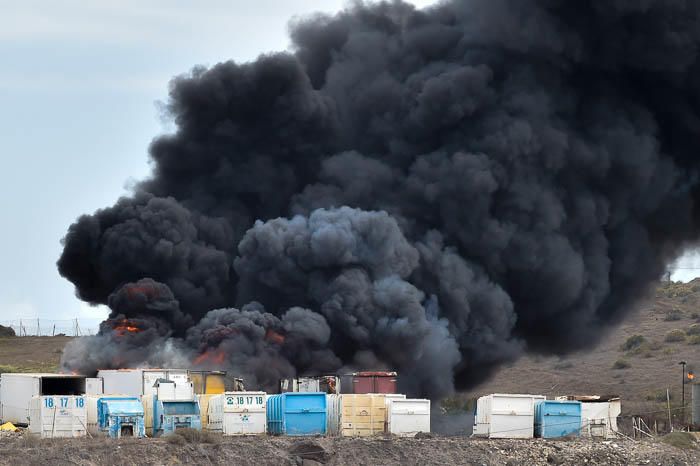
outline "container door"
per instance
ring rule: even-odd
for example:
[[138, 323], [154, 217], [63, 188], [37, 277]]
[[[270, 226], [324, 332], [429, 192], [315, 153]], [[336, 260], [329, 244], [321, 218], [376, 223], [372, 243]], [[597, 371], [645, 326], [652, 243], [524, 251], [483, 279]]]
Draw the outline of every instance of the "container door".
[[420, 432], [430, 432], [430, 400], [414, 399], [407, 399], [405, 400], [393, 400], [390, 406], [390, 425], [391, 433], [400, 436], [412, 436]]
[[386, 403], [384, 395], [370, 394], [361, 395], [342, 395], [342, 408], [341, 427], [343, 436], [370, 436], [384, 432], [384, 427], [386, 416]]
[[327, 426], [326, 417], [326, 395], [319, 393], [310, 393], [308, 394], [284, 394], [284, 416], [285, 434], [292, 436], [315, 435], [325, 435]]
[[527, 396], [492, 395], [490, 401], [490, 407], [489, 438], [532, 438], [534, 435], [534, 398]]
[[355, 376], [352, 380], [352, 387], [353, 385], [352, 393], [357, 394], [362, 394], [373, 393], [375, 389], [374, 384], [374, 376]]
[[373, 393], [393, 394], [397, 392], [397, 381], [396, 377], [390, 376], [375, 376], [374, 379], [374, 385], [375, 385]]

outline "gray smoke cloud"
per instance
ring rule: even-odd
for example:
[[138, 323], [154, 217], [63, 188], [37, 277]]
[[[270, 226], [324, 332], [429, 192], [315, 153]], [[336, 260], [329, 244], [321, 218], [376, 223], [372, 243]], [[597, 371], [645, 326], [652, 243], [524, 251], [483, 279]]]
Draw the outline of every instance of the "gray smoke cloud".
[[[152, 176], [113, 206], [79, 218], [68, 230], [58, 266], [82, 300], [110, 305], [114, 311], [97, 336], [72, 344], [64, 354], [63, 367], [89, 373], [99, 368], [179, 361], [228, 369], [270, 389], [281, 376], [358, 368], [399, 370], [405, 391], [436, 398], [475, 384], [525, 351], [564, 353], [593, 345], [606, 327], [619, 321], [677, 254], [698, 237], [698, 164], [695, 152], [700, 135], [700, 3], [675, 1], [453, 0], [422, 10], [400, 1], [354, 4], [336, 15], [299, 19], [290, 26], [294, 52], [265, 54], [251, 63], [226, 62], [173, 79], [168, 108], [178, 130], [151, 142]], [[127, 292], [147, 278], [156, 292]], [[137, 333], [122, 330], [123, 319], [136, 322]]]

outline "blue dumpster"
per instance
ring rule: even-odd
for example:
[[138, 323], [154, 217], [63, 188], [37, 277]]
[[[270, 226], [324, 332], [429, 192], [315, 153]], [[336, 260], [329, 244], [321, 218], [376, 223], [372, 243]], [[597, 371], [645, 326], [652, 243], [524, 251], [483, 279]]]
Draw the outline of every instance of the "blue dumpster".
[[325, 393], [311, 393], [286, 393], [270, 396], [267, 401], [267, 418], [268, 432], [274, 435], [305, 436], [326, 435], [326, 413], [327, 409]]
[[541, 400], [536, 402], [535, 407], [535, 427], [534, 425], [535, 436], [541, 438], [556, 438], [568, 436], [579, 436], [581, 425], [581, 403], [578, 401], [565, 401]]
[[107, 433], [111, 438], [132, 437], [140, 438], [145, 437], [144, 414], [143, 406], [138, 398], [134, 397], [123, 398], [115, 397], [100, 398], [97, 402], [97, 407], [98, 423], [99, 429]]

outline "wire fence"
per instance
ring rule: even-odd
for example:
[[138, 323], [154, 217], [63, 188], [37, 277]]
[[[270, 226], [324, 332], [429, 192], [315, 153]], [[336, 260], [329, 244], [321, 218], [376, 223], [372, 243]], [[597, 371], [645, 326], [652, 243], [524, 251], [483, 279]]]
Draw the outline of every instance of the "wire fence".
[[29, 336], [56, 336], [60, 335], [75, 336], [84, 336], [96, 334], [99, 329], [99, 321], [88, 319], [60, 319], [56, 320], [36, 318], [34, 319], [17, 319], [0, 321], [0, 325], [11, 328], [14, 330], [16, 336], [20, 337]]

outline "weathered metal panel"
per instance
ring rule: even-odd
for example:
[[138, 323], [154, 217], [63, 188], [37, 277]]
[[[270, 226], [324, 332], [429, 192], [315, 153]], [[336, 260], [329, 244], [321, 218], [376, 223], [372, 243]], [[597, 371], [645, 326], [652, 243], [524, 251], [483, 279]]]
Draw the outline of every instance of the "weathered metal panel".
[[430, 400], [424, 399], [393, 399], [389, 406], [389, 433], [399, 436], [413, 436], [420, 432], [430, 432]]
[[532, 438], [534, 434], [534, 424], [535, 402], [539, 400], [544, 400], [545, 396], [524, 394], [492, 394], [478, 398], [473, 435], [478, 436], [485, 436], [491, 438]]
[[383, 433], [385, 428], [386, 410], [386, 400], [384, 394], [342, 394], [340, 404], [341, 404], [340, 433], [343, 436], [355, 437], [356, 436], [364, 437]]
[[30, 419], [29, 430], [31, 434], [38, 435], [42, 438], [68, 438], [85, 436], [87, 431], [87, 417], [85, 396], [36, 396], [31, 399], [30, 406]]

